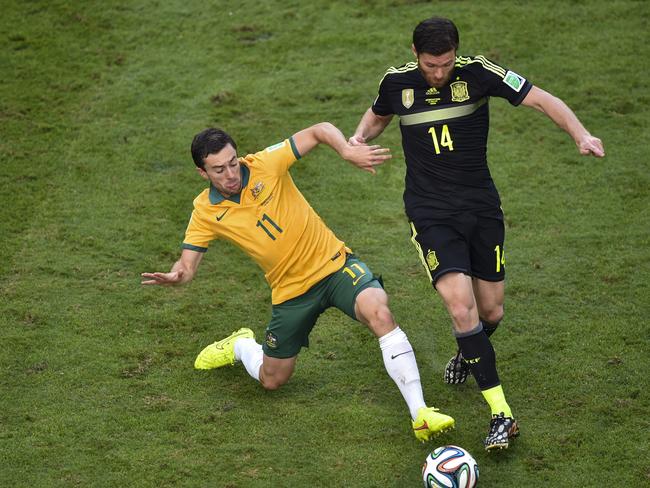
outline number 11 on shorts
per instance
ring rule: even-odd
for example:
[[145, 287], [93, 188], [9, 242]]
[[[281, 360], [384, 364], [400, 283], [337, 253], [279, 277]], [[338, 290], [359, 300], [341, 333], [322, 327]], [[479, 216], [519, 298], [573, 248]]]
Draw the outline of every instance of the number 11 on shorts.
[[359, 281], [367, 272], [357, 263], [353, 263], [350, 267], [345, 266], [341, 272], [347, 273], [352, 279], [352, 283], [354, 287]]
[[498, 245], [497, 245], [494, 250], [495, 251], [496, 261], [496, 271], [498, 274], [501, 270], [501, 267], [505, 267], [505, 254], [503, 248]]

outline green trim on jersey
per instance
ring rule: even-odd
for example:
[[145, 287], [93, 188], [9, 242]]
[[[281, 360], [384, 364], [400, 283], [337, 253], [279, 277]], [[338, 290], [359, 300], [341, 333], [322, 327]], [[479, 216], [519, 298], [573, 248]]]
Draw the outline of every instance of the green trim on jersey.
[[186, 249], [198, 252], [205, 253], [207, 250], [207, 248], [198, 246], [190, 245], [192, 244], [183, 243], [181, 247], [183, 248], [181, 249]]
[[[209, 200], [212, 205], [216, 205], [220, 203], [227, 199], [234, 202], [238, 204], [240, 203], [241, 192], [230, 196], [231, 197], [224, 197], [214, 186], [210, 185]], [[241, 163], [242, 185], [242, 190], [247, 186], [249, 179], [250, 175], [250, 171], [248, 167], [242, 164]]]
[[294, 155], [298, 161], [301, 159], [301, 156], [295, 144], [295, 142], [292, 135], [292, 137], [289, 138], [290, 145]]
[[488, 101], [488, 97], [484, 97], [474, 103], [466, 105], [444, 108], [440, 108], [414, 114], [403, 115], [400, 119], [400, 124], [406, 126], [452, 119], [469, 115], [473, 113]]

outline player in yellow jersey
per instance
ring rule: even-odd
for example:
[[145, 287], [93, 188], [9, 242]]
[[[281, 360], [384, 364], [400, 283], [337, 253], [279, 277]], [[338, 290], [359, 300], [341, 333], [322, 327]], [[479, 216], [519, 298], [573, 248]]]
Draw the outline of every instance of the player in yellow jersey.
[[191, 150], [198, 173], [211, 184], [194, 201], [194, 209], [186, 231], [181, 256], [168, 273], [142, 273], [143, 285], [175, 285], [192, 280], [211, 240], [222, 239], [232, 242], [253, 258], [264, 271], [272, 292], [272, 317], [266, 329], [263, 345], [256, 343], [252, 329], [244, 328], [204, 348], [195, 360], [195, 369], [211, 369], [242, 362], [248, 373], [266, 389], [273, 390], [286, 383], [293, 373], [300, 348], [308, 346], [308, 337], [319, 315], [326, 309], [333, 306], [366, 325], [378, 338], [386, 370], [397, 385], [408, 406], [416, 439], [423, 441], [454, 427], [454, 419], [425, 404], [414, 353], [408, 338], [395, 322], [388, 306], [388, 298], [380, 282], [363, 262], [356, 258], [323, 222], [296, 187], [289, 173], [292, 164], [321, 143], [330, 146], [345, 160], [369, 169], [391, 157], [387, 150], [378, 146], [350, 146], [337, 128], [328, 123], [320, 123], [300, 131], [288, 139], [256, 153], [239, 158], [235, 141], [221, 129], [206, 129], [195, 136]]

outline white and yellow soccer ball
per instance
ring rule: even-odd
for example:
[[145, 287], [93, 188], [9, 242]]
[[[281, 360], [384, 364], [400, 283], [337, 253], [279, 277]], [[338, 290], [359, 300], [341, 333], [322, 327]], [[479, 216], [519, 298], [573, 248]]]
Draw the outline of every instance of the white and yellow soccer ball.
[[437, 448], [428, 455], [422, 467], [422, 475], [425, 488], [474, 488], [477, 484], [479, 473], [478, 465], [473, 457], [467, 451], [460, 447], [451, 445], [443, 446]]

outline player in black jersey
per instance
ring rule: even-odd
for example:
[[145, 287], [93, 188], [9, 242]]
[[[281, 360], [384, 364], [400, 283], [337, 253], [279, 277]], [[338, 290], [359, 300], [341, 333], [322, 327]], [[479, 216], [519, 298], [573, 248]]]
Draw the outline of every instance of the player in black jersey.
[[[494, 349], [489, 338], [503, 318], [505, 264], [503, 215], [499, 196], [489, 171], [486, 155], [489, 121], [488, 98], [494, 96], [507, 99], [512, 105], [525, 105], [541, 111], [573, 138], [581, 154], [604, 157], [603, 143], [588, 132], [564, 102], [529, 82], [526, 78], [481, 56], [460, 56], [456, 53], [459, 43], [458, 31], [452, 21], [435, 16], [420, 23], [413, 32], [413, 51], [417, 60], [388, 70], [381, 81], [377, 98], [363, 116], [349, 143], [353, 145], [365, 144], [380, 135], [396, 114], [399, 118], [407, 170], [405, 181], [404, 202], [411, 229], [412, 239], [432, 283], [444, 302], [451, 317], [459, 349], [446, 366], [444, 379], [449, 384], [463, 383], [471, 370], [491, 410], [492, 418], [485, 444], [486, 449], [507, 448], [510, 439], [518, 434], [518, 426], [506, 401], [497, 372]], [[374, 164], [361, 168], [374, 173]]]

